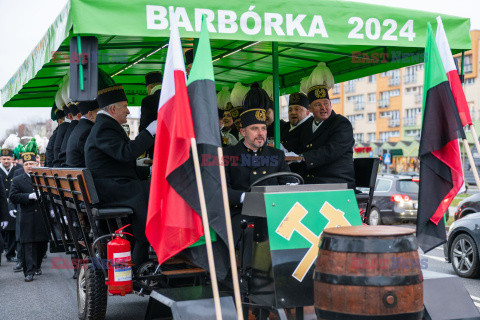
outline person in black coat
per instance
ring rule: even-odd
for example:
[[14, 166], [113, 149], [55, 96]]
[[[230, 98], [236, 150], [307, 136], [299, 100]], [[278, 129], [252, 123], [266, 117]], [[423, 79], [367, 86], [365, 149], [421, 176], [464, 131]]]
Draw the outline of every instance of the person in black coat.
[[53, 160], [51, 164], [52, 167], [61, 167], [61, 162], [59, 156], [60, 156], [61, 148], [66, 132], [69, 127], [70, 123], [72, 120], [72, 116], [67, 106], [63, 106], [63, 111], [66, 115], [66, 116], [63, 122], [58, 126], [53, 149]]
[[[147, 128], [139, 133], [135, 140], [130, 140], [121, 125], [126, 122], [126, 118], [129, 113], [127, 106], [127, 98], [122, 86], [118, 85], [98, 91], [97, 101], [101, 109], [98, 113], [95, 123], [85, 144], [85, 153], [86, 167], [91, 171], [99, 198], [101, 207], [129, 207], [133, 209], [134, 213], [132, 220], [133, 233], [136, 240], [132, 254], [133, 261], [136, 267], [148, 259], [148, 243], [145, 233], [146, 220], [148, 208], [148, 185], [146, 180], [149, 174], [149, 169], [145, 167], [136, 167], [136, 159], [154, 144], [154, 135], [156, 131], [156, 121], [152, 122]], [[147, 169], [145, 172], [140, 169]]]
[[[235, 145], [224, 148], [224, 154], [226, 161], [226, 168], [225, 166], [229, 202], [231, 210], [232, 220], [232, 227], [234, 232], [235, 244], [240, 238], [241, 231], [240, 226], [240, 220], [249, 218], [241, 215], [241, 208], [246, 192], [248, 192], [252, 183], [261, 178], [269, 174], [279, 172], [289, 172], [290, 170], [285, 160], [284, 152], [266, 145], [267, 134], [265, 109], [249, 109], [241, 114], [242, 127], [241, 132], [244, 137], [244, 139]], [[276, 178], [272, 178], [261, 183], [260, 185], [276, 185], [288, 182], [286, 179]]]
[[[7, 215], [3, 215], [5, 220], [2, 220], [2, 230], [4, 234], [4, 238], [6, 249], [6, 255], [7, 261], [19, 262], [17, 258], [15, 258], [17, 246], [16, 235], [16, 207], [12, 203], [8, 202], [8, 206]], [[24, 171], [18, 166], [14, 165], [14, 157], [13, 150], [8, 148], [3, 148], [1, 152], [0, 163], [0, 178], [3, 182], [4, 191], [8, 196], [12, 181], [17, 171]]]
[[57, 166], [66, 167], [66, 158], [67, 148], [70, 136], [73, 131], [78, 124], [80, 119], [81, 119], [82, 115], [79, 110], [78, 105], [77, 103], [70, 103], [69, 108], [70, 114], [68, 115], [69, 117], [71, 113], [71, 118], [72, 120], [69, 125], [66, 131], [61, 145], [60, 152], [58, 156], [58, 162]]
[[26, 282], [33, 281], [33, 276], [42, 274], [41, 267], [43, 257], [46, 253], [48, 245], [48, 234], [37, 199], [30, 176], [31, 168], [38, 165], [35, 158], [35, 153], [31, 152], [21, 154], [24, 161], [24, 174], [19, 175], [14, 178], [12, 184], [9, 197], [10, 201], [15, 204], [20, 206], [20, 240], [22, 244], [23, 252], [23, 268]]
[[305, 123], [308, 118], [310, 114], [308, 110], [309, 106], [309, 102], [307, 96], [302, 93], [292, 93], [289, 97], [289, 101], [288, 114], [289, 122], [281, 122], [280, 128], [281, 134], [281, 143], [285, 150], [298, 154], [300, 145], [301, 133], [303, 129], [306, 125]]
[[353, 162], [353, 148], [354, 144], [353, 129], [349, 120], [343, 116], [335, 113], [332, 109], [332, 106], [328, 96], [328, 91], [325, 86], [321, 85], [309, 88], [308, 95], [310, 103], [310, 111], [314, 117], [307, 119], [304, 129], [302, 133], [301, 144], [299, 152], [303, 158], [304, 169], [303, 176], [306, 183], [347, 183], [348, 188], [355, 188], [355, 178]]
[[54, 158], [54, 146], [59, 127], [64, 121], [65, 117], [65, 115], [63, 111], [58, 109], [55, 103], [56, 102], [53, 103], [51, 114], [51, 118], [53, 121], [57, 121], [58, 126], [55, 129], [52, 134], [50, 138], [46, 148], [45, 161], [45, 167], [52, 167]]
[[66, 166], [72, 168], [81, 168], [86, 167], [85, 160], [85, 153], [84, 149], [86, 141], [94, 124], [99, 108], [97, 100], [92, 101], [80, 102], [78, 106], [82, 116], [77, 126], [73, 130], [67, 143], [66, 156]]
[[[157, 119], [157, 114], [158, 110], [161, 91], [162, 79], [162, 73], [158, 71], [154, 71], [146, 74], [145, 78], [148, 96], [143, 99], [141, 103], [141, 111], [139, 128], [139, 132], [146, 129], [149, 124]], [[153, 146], [147, 151], [147, 157], [153, 159], [154, 150]]]
[[[0, 179], [0, 219], [3, 225], [7, 220], [9, 214], [8, 211], [7, 196], [3, 182], [3, 179]], [[4, 242], [2, 234], [0, 232], [0, 266], [1, 264], [1, 259], [4, 248]]]

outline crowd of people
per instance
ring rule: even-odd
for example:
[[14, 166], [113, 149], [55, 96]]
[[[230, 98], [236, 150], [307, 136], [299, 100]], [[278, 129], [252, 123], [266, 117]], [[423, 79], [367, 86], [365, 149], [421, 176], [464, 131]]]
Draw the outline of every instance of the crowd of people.
[[[122, 126], [126, 123], [129, 113], [126, 91], [99, 68], [98, 95], [94, 101], [72, 102], [66, 89], [62, 87], [57, 93], [51, 111], [51, 118], [59, 124], [49, 139], [46, 148], [40, 152], [34, 140], [21, 151], [12, 141], [14, 137], [8, 138], [1, 151], [0, 178], [0, 215], [2, 235], [0, 239], [0, 249], [4, 249], [7, 260], [17, 262], [13, 271], [24, 271], [25, 281], [32, 281], [35, 275], [41, 275], [42, 260], [47, 250], [48, 236], [29, 174], [33, 166], [87, 168], [91, 171], [100, 202], [98, 206], [112, 206], [131, 207], [134, 212], [132, 223], [135, 241], [132, 254], [134, 269], [148, 259], [149, 244], [145, 235], [149, 189], [150, 168], [141, 159], [152, 158], [156, 127], [156, 121], [162, 81], [162, 72], [149, 72], [145, 77], [148, 96], [143, 99], [141, 106], [141, 116], [138, 136], [131, 140]], [[313, 71], [306, 93], [296, 92], [289, 95], [288, 104], [288, 120], [280, 123], [280, 149], [272, 146], [275, 129], [272, 97], [256, 81], [247, 88], [235, 85], [230, 98], [218, 105], [219, 132], [226, 157], [237, 158], [238, 162], [231, 162], [226, 166], [227, 184], [235, 238], [238, 242], [241, 216], [241, 207], [246, 193], [255, 180], [272, 173], [292, 171], [301, 175], [306, 183], [346, 183], [350, 189], [354, 187], [353, 150], [354, 142], [352, 125], [346, 118], [333, 111], [328, 92], [331, 86]], [[280, 184], [284, 182], [279, 178], [271, 178], [261, 185]], [[185, 55], [188, 72], [192, 60], [192, 53], [188, 50]]]

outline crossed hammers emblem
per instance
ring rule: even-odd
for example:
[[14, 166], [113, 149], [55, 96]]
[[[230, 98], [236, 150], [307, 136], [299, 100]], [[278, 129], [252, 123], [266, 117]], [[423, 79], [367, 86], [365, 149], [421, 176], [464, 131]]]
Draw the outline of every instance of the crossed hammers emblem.
[[[300, 282], [302, 282], [305, 276], [315, 261], [317, 257], [319, 249], [318, 245], [321, 235], [321, 233], [317, 236], [306, 226], [302, 223], [302, 219], [306, 216], [308, 212], [298, 201], [290, 210], [276, 229], [276, 233], [289, 241], [294, 233], [296, 231], [311, 244], [311, 246], [292, 274], [292, 276]], [[342, 226], [351, 226], [350, 222], [344, 217], [344, 212], [336, 209], [326, 201], [319, 211], [328, 221], [326, 228]]]

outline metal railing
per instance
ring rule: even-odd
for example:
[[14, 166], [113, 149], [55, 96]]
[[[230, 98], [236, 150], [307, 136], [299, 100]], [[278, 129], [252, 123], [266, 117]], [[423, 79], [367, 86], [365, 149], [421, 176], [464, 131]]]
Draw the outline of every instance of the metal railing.
[[396, 86], [400, 85], [400, 81], [401, 82], [399, 77], [394, 77], [396, 78], [390, 78], [388, 81], [389, 86]]
[[355, 84], [353, 83], [349, 83], [351, 84], [346, 84], [344, 88], [345, 88], [345, 93], [350, 93], [355, 92]]
[[417, 80], [416, 74], [408, 74], [404, 76], [404, 83], [406, 84], [415, 83]]
[[365, 109], [365, 103], [362, 101], [355, 101], [354, 106], [354, 110], [357, 111], [361, 111]]
[[390, 102], [388, 98], [385, 98], [378, 100], [378, 104], [379, 108], [385, 108], [389, 107]]
[[421, 104], [423, 101], [423, 94], [419, 93], [415, 94], [414, 98], [415, 104]]
[[391, 127], [399, 127], [400, 125], [400, 119], [389, 119], [388, 122], [388, 126]]
[[406, 126], [416, 126], [417, 124], [416, 117], [404, 117], [403, 120], [403, 125]]

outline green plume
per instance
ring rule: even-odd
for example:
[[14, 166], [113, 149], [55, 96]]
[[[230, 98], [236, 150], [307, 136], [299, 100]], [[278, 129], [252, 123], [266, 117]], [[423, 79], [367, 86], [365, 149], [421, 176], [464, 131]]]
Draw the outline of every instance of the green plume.
[[32, 152], [36, 154], [38, 154], [38, 148], [35, 137], [34, 139], [33, 137], [25, 146], [24, 148], [24, 152]]

